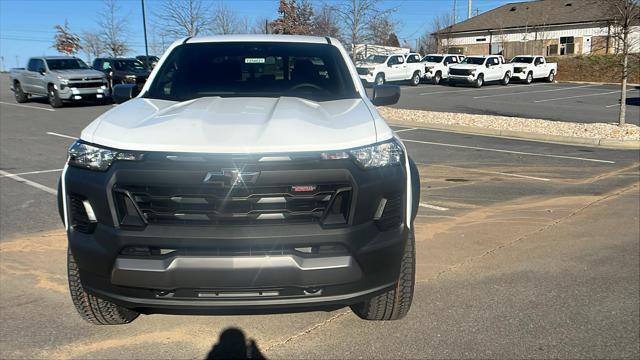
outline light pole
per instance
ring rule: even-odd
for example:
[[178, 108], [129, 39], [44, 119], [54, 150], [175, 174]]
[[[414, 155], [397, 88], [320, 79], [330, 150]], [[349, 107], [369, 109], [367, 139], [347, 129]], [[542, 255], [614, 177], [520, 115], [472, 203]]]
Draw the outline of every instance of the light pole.
[[143, 25], [144, 38], [145, 46], [145, 66], [147, 69], [149, 68], [148, 55], [147, 32], [146, 29], [146, 20], [145, 11], [144, 0], [141, 0], [142, 11]]

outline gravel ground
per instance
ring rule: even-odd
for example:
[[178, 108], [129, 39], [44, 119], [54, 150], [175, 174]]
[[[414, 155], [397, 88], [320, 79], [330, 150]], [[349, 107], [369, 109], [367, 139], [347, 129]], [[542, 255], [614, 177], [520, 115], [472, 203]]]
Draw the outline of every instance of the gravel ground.
[[378, 110], [383, 117], [390, 121], [410, 122], [426, 124], [454, 125], [525, 132], [541, 134], [590, 138], [625, 140], [640, 140], [640, 127], [629, 123], [623, 127], [614, 124], [600, 123], [577, 123], [553, 121], [538, 119], [523, 118], [487, 115], [482, 115], [399, 109], [387, 107], [379, 107]]

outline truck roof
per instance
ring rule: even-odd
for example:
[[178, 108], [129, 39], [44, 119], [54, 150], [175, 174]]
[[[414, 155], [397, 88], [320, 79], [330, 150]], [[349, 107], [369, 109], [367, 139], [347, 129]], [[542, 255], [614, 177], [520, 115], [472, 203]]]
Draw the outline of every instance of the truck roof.
[[202, 43], [225, 42], [276, 42], [299, 43], [314, 43], [319, 44], [338, 43], [337, 39], [326, 37], [295, 35], [282, 35], [260, 34], [237, 34], [233, 35], [223, 35], [205, 36], [188, 38], [183, 42], [188, 43]]
[[72, 56], [36, 56], [34, 57], [29, 58], [32, 59], [43, 59], [47, 60], [62, 59], [75, 59], [78, 57]]

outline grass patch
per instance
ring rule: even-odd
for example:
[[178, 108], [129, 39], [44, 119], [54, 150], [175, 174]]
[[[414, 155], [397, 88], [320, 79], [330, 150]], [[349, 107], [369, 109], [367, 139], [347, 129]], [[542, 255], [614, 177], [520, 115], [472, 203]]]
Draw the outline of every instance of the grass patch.
[[[621, 68], [622, 56], [618, 55], [590, 55], [588, 56], [558, 57], [548, 57], [546, 61], [558, 63], [558, 73], [556, 77], [558, 81], [580, 81], [603, 82], [621, 82]], [[629, 76], [628, 81], [631, 83], [640, 83], [640, 54], [634, 54], [629, 56]]]

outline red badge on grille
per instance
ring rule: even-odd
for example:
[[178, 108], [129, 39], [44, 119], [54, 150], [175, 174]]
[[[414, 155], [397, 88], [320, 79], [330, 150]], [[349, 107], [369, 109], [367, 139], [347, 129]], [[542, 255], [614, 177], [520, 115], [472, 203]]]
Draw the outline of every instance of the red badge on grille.
[[312, 192], [316, 190], [316, 186], [314, 185], [295, 185], [293, 186], [292, 187], [292, 192]]

